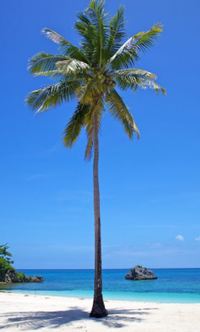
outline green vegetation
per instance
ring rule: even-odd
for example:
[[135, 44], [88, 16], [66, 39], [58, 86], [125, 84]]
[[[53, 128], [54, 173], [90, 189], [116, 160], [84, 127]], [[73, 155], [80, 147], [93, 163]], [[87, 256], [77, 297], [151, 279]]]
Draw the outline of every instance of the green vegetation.
[[95, 269], [94, 298], [91, 316], [96, 317], [102, 317], [107, 315], [102, 294], [102, 274], [100, 206], [99, 178], [99, 130], [103, 114], [106, 109], [120, 121], [128, 137], [132, 138], [135, 134], [139, 138], [139, 130], [133, 117], [116, 88], [123, 90], [131, 89], [134, 93], [139, 87], [143, 89], [150, 88], [157, 92], [165, 93], [164, 89], [156, 82], [156, 75], [146, 70], [134, 67], [141, 53], [153, 45], [154, 40], [162, 31], [162, 26], [158, 24], [154, 25], [146, 32], [140, 32], [125, 40], [124, 11], [121, 7], [111, 19], [105, 12], [103, 0], [92, 0], [86, 10], [78, 15], [78, 19], [75, 23], [75, 29], [82, 38], [78, 46], [73, 44], [58, 33], [48, 28], [43, 29], [44, 35], [59, 46], [60, 53], [56, 55], [42, 52], [36, 55], [30, 60], [28, 68], [33, 75], [49, 77], [54, 83], [33, 91], [29, 94], [26, 101], [37, 113], [41, 113], [73, 98], [77, 100], [76, 110], [67, 124], [64, 131], [64, 144], [69, 148], [77, 141], [82, 129], [86, 129], [87, 143], [85, 151], [85, 158], [89, 160], [93, 156], [93, 176], [95, 235]]
[[14, 271], [14, 269], [12, 265], [13, 263], [12, 259], [12, 255], [8, 250], [9, 248], [7, 244], [3, 245], [0, 245], [0, 282], [3, 281], [4, 281], [6, 273], [9, 271]]
[[22, 282], [26, 281], [26, 275], [22, 272], [16, 272], [17, 283], [18, 282]]
[[31, 276], [27, 276], [22, 272], [17, 272], [13, 266], [12, 254], [8, 251], [9, 248], [7, 244], [3, 244], [5, 245], [0, 245], [0, 283], [12, 283], [31, 282], [42, 282], [43, 278], [39, 276], [34, 276], [36, 277]]

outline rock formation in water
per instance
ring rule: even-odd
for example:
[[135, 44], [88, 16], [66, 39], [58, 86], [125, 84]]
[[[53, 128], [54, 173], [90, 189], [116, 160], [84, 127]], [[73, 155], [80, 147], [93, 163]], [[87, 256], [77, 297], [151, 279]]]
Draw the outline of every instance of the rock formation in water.
[[34, 282], [41, 282], [45, 280], [40, 276], [28, 276], [21, 272], [17, 272], [16, 270], [9, 270], [5, 273], [4, 280], [1, 280], [1, 282], [8, 283], [17, 283]]
[[125, 275], [125, 279], [130, 280], [152, 280], [157, 279], [157, 276], [151, 270], [139, 265], [138, 265], [133, 268]]

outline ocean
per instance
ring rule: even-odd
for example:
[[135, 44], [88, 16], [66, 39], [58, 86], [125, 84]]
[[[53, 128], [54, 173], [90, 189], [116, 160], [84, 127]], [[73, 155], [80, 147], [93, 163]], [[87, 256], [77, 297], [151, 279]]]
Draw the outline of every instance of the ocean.
[[[104, 298], [106, 299], [143, 301], [171, 303], [200, 303], [200, 269], [153, 269], [153, 270], [159, 278], [157, 280], [147, 281], [133, 281], [125, 280], [124, 276], [128, 271], [128, 269], [108, 269], [103, 271], [103, 280]], [[35, 270], [20, 270], [28, 275], [36, 275], [43, 276], [45, 280], [43, 283], [32, 283], [16, 284], [4, 287], [1, 286], [1, 290], [8, 290], [14, 292], [28, 293], [42, 295], [46, 295], [76, 297], [92, 297], [93, 293], [93, 282], [94, 270]]]

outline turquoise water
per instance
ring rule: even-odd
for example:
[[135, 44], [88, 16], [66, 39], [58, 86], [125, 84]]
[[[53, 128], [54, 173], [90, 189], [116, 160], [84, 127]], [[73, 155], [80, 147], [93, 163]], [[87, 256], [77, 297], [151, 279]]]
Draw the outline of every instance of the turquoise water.
[[[191, 303], [200, 303], [200, 269], [154, 269], [154, 271], [158, 277], [158, 280], [146, 281], [129, 281], [124, 279], [124, 275], [127, 273], [128, 269], [112, 269], [103, 271], [104, 297], [107, 299], [152, 301], [160, 302]], [[93, 293], [93, 270], [21, 270], [28, 275], [39, 275], [44, 277], [45, 281], [42, 283], [36, 283], [16, 284], [3, 289], [10, 290], [8, 291], [48, 295], [79, 297], [91, 297]]]

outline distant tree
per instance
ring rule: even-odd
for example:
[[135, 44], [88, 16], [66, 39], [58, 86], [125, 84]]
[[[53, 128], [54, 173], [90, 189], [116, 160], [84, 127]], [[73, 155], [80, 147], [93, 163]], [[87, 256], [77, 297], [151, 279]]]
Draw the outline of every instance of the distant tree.
[[135, 133], [139, 138], [139, 130], [133, 117], [116, 88], [118, 87], [125, 91], [129, 89], [134, 92], [139, 88], [145, 89], [149, 88], [162, 93], [166, 92], [156, 81], [156, 75], [146, 70], [133, 67], [139, 58], [141, 52], [152, 46], [154, 40], [162, 30], [162, 25], [153, 25], [147, 32], [140, 32], [125, 40], [124, 17], [124, 11], [121, 7], [109, 21], [109, 16], [105, 13], [103, 0], [92, 0], [86, 10], [78, 15], [78, 19], [75, 24], [75, 28], [82, 38], [78, 47], [74, 45], [56, 32], [48, 28], [43, 29], [43, 33], [51, 40], [60, 46], [60, 53], [55, 55], [42, 52], [34, 56], [29, 63], [29, 71], [36, 76], [44, 76], [53, 78], [56, 82], [31, 92], [27, 98], [27, 103], [39, 113], [43, 112], [75, 97], [77, 101], [76, 109], [65, 129], [64, 136], [64, 142], [67, 147], [71, 147], [77, 140], [82, 129], [86, 129], [87, 141], [85, 156], [88, 160], [94, 152], [93, 167], [94, 218], [95, 222], [95, 274], [93, 307], [90, 315], [94, 317], [102, 317], [107, 315], [102, 294], [102, 272], [101, 239], [100, 204], [99, 177], [99, 131], [103, 114], [106, 109], [116, 118], [120, 121], [128, 137], [132, 138]]
[[6, 244], [2, 245], [0, 245], [0, 258], [2, 258], [10, 264], [13, 264], [12, 255], [9, 251], [8, 252], [9, 246]]
[[9, 247], [7, 244], [3, 244], [5, 245], [0, 245], [0, 281], [4, 281], [4, 279], [6, 272], [10, 270], [14, 270], [13, 265], [12, 267], [13, 262], [12, 258], [12, 254], [8, 251]]

